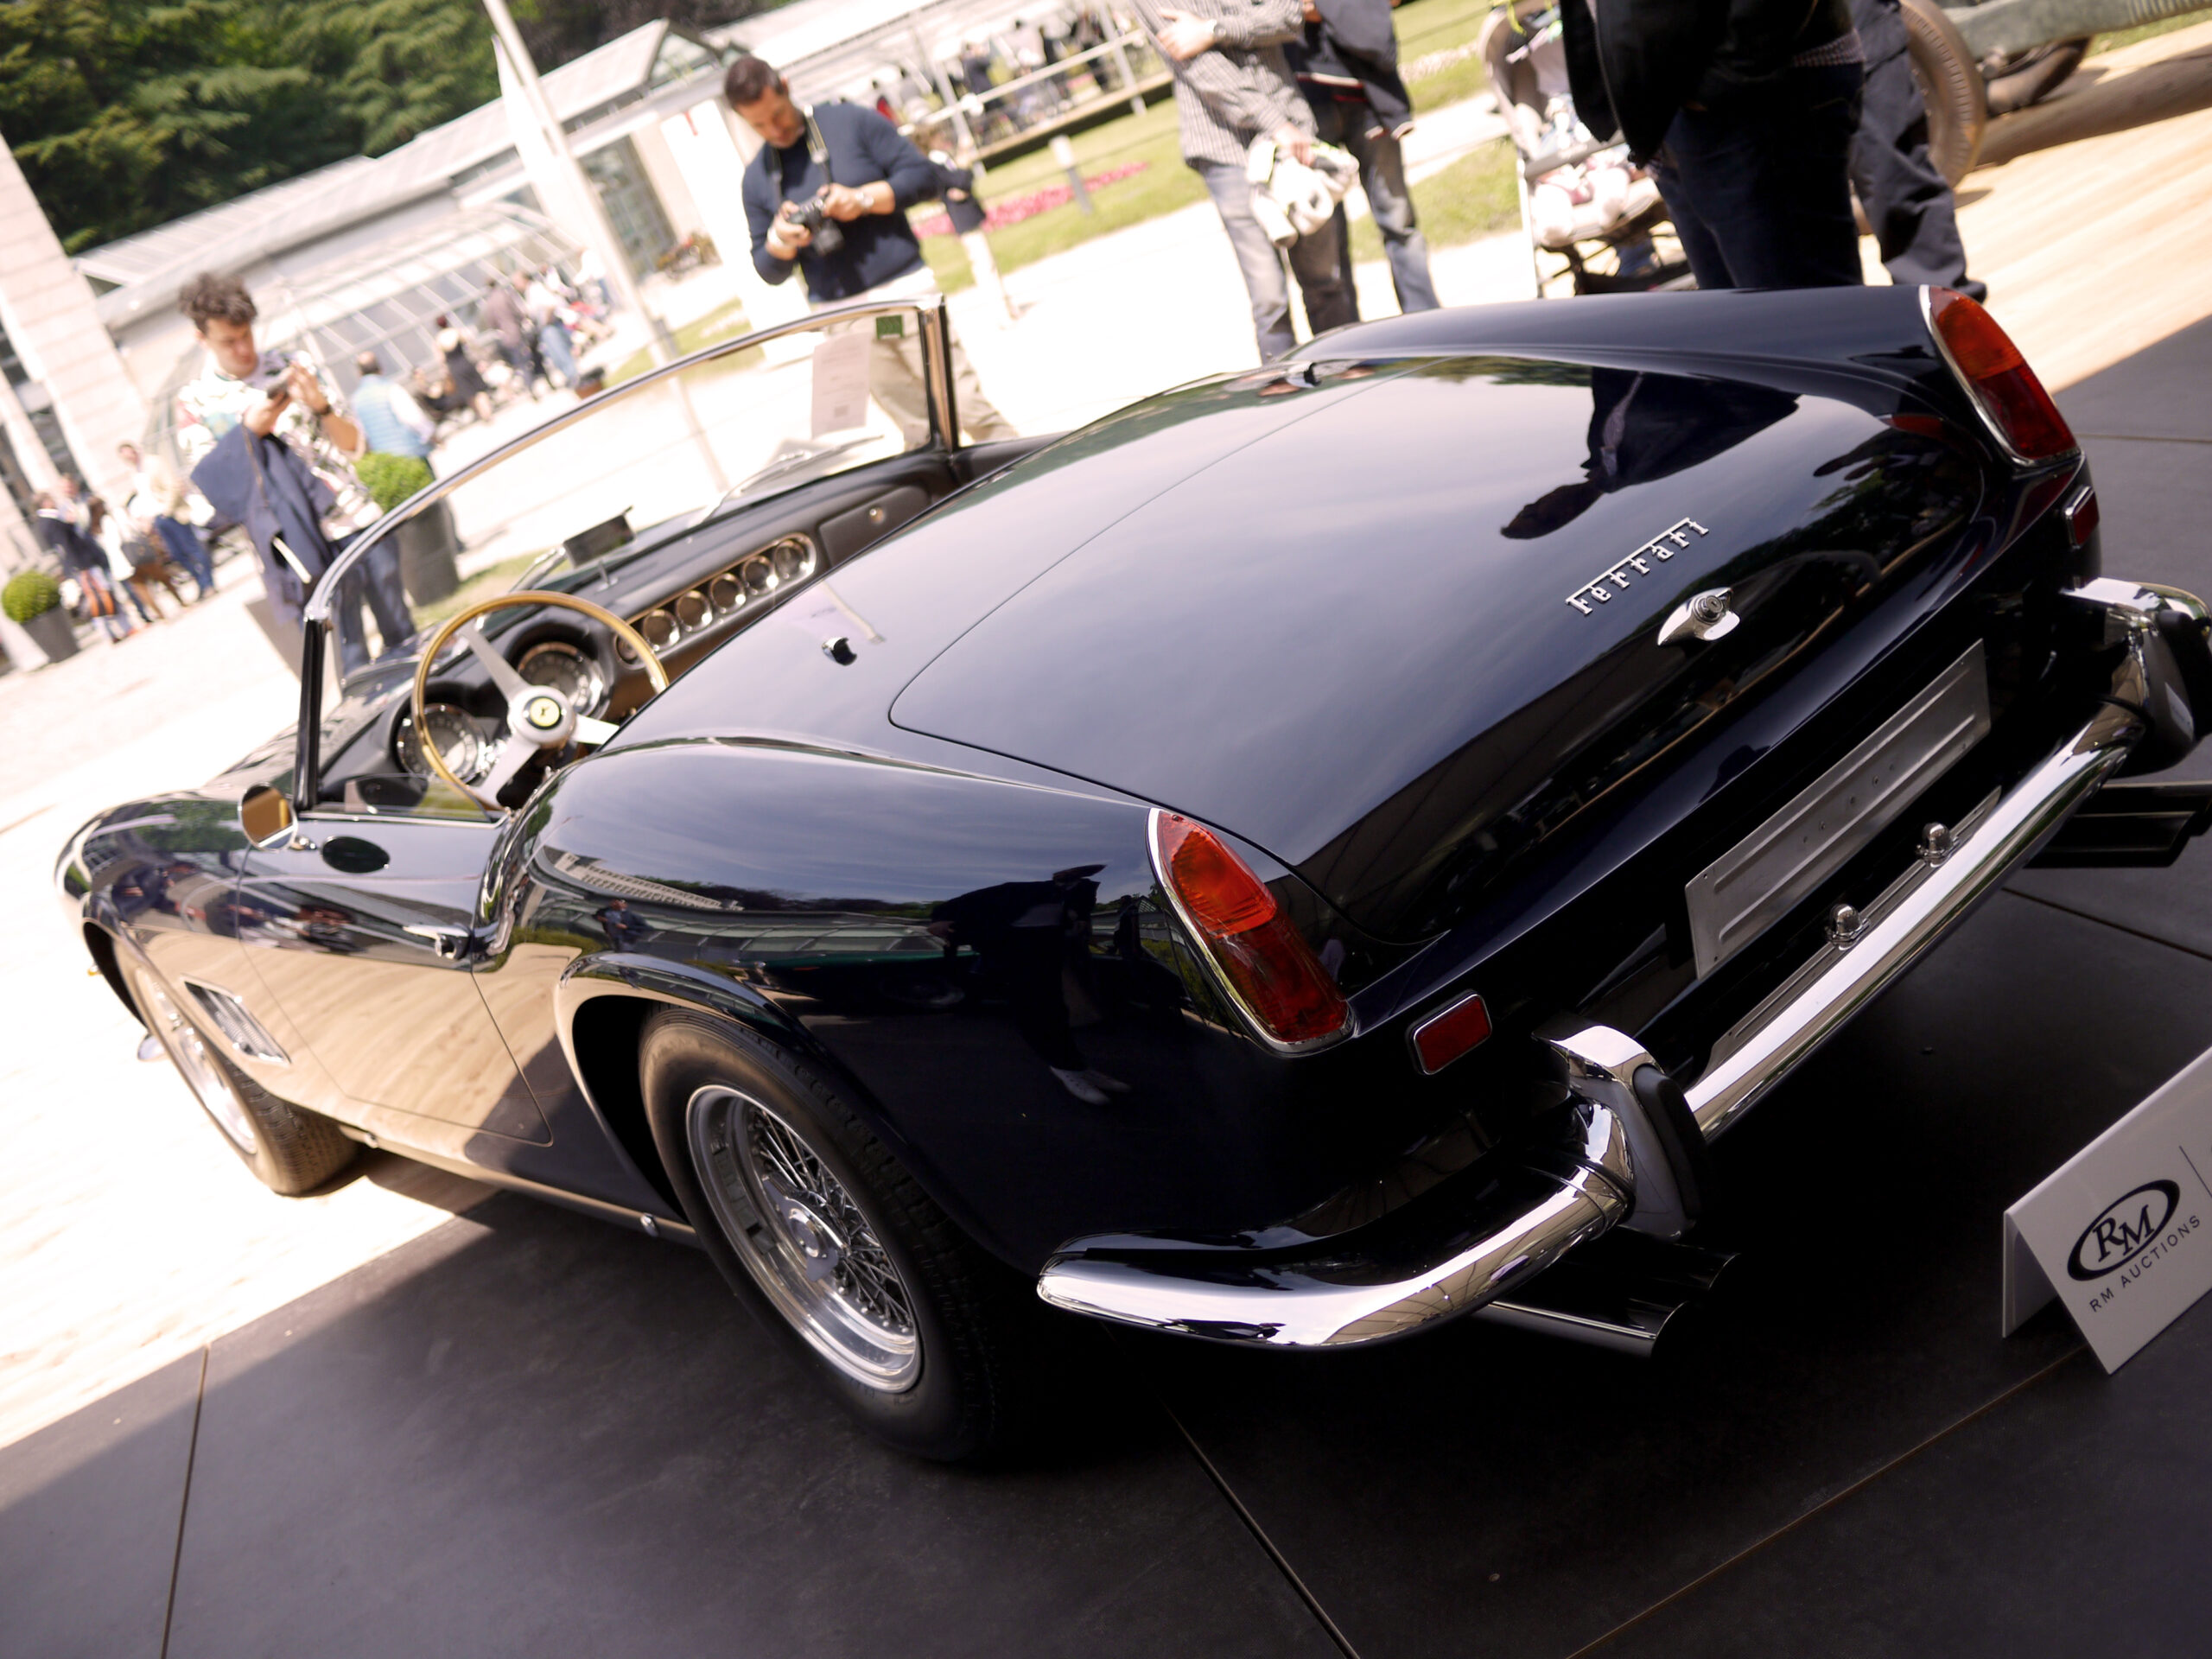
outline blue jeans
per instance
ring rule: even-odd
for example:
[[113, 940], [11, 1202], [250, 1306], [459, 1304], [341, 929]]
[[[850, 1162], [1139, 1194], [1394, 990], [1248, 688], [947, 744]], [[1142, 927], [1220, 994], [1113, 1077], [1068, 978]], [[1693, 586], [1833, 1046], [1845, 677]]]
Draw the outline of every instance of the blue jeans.
[[[1401, 143], [1378, 126], [1365, 103], [1344, 103], [1325, 99], [1314, 107], [1321, 139], [1347, 149], [1358, 162], [1362, 186], [1375, 224], [1382, 239], [1401, 313], [1408, 315], [1440, 308], [1429, 267], [1428, 251], [1407, 187]], [[1348, 219], [1340, 205], [1336, 217], [1341, 245], [1340, 272], [1357, 317], [1357, 299]]]
[[[1231, 242], [1250, 300], [1260, 356], [1263, 363], [1274, 361], [1294, 349], [1296, 343], [1283, 257], [1252, 213], [1249, 185], [1243, 165], [1192, 161], [1205, 181]], [[1299, 238], [1287, 251], [1288, 264], [1299, 283], [1311, 327], [1316, 334], [1356, 321], [1350, 292], [1340, 272], [1340, 238], [1334, 220]]]
[[539, 344], [546, 365], [559, 372], [565, 385], [573, 387], [577, 378], [577, 372], [568, 331], [558, 321], [544, 323], [539, 332]]
[[213, 588], [212, 563], [194, 529], [168, 516], [156, 517], [153, 522], [158, 537], [174, 558], [191, 574], [197, 586], [197, 597], [203, 597]]
[[1862, 65], [1790, 69], [1772, 86], [1732, 97], [1724, 106], [1678, 111], [1651, 168], [1700, 289], [1848, 286], [1864, 282], [1847, 172], [1853, 141], [1859, 127], [1864, 76]]

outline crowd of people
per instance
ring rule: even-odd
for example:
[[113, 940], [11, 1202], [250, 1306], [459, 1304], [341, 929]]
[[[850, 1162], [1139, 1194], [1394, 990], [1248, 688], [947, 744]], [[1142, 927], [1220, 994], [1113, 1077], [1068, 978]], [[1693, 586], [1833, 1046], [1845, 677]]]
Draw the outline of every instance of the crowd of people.
[[956, 126], [944, 97], [948, 88], [971, 137], [981, 145], [1010, 138], [1062, 114], [1072, 105], [1123, 91], [1128, 75], [1144, 73], [1123, 54], [1098, 51], [1110, 41], [1139, 35], [1133, 13], [1085, 0], [1085, 3], [1024, 14], [997, 30], [972, 30], [948, 43], [952, 49], [938, 61], [918, 65], [900, 64], [874, 79], [866, 102], [926, 149], [957, 149]]
[[[430, 465], [441, 422], [461, 416], [490, 419], [499, 398], [537, 397], [584, 383], [577, 353], [610, 335], [607, 286], [588, 255], [573, 282], [550, 264], [490, 276], [480, 308], [492, 351], [450, 313], [436, 317], [433, 363], [399, 368], [374, 351], [359, 353], [350, 399], [306, 356], [262, 349], [254, 334], [258, 312], [242, 283], [210, 272], [191, 281], [179, 305], [208, 353], [205, 368], [176, 394], [175, 437], [182, 472], [127, 443], [119, 450], [126, 477], [119, 509], [70, 474], [34, 499], [35, 530], [60, 569], [69, 607], [112, 640], [127, 639], [166, 616], [157, 595], [166, 591], [180, 611], [215, 591], [211, 541], [239, 524], [261, 556], [263, 584], [279, 626], [294, 625], [314, 577], [378, 512], [356, 470], [364, 455], [393, 455]], [[272, 482], [241, 454], [235, 467], [204, 467], [234, 429], [280, 442], [297, 472]], [[406, 608], [396, 570], [372, 573], [360, 597], [387, 631], [405, 626]]]
[[[126, 639], [164, 617], [156, 590], [166, 591], [180, 611], [213, 592], [213, 564], [195, 523], [207, 512], [173, 469], [127, 442], [118, 451], [128, 474], [123, 507], [118, 511], [73, 475], [64, 474], [54, 490], [38, 493], [34, 503], [35, 530], [67, 580], [76, 584], [78, 607], [112, 639]], [[190, 576], [195, 589], [188, 600], [177, 585], [178, 575]]]

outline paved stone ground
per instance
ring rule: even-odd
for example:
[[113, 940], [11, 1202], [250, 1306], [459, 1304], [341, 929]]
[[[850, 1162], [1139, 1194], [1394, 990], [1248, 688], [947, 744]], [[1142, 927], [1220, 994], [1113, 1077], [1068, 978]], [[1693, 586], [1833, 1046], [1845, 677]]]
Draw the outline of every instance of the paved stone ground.
[[[393, 1651], [402, 1647], [665, 1651], [690, 1637], [817, 1651], [1329, 1651], [1307, 1595], [1359, 1652], [1559, 1652], [1608, 1638], [1649, 1652], [1994, 1652], [2199, 1651], [2209, 1607], [2185, 1515], [2212, 1461], [2201, 1427], [2203, 1309], [2107, 1385], [2056, 1320], [1993, 1347], [1993, 1209], [2212, 1039], [2212, 854], [2199, 845], [2174, 872], [2031, 874], [1909, 982], [1800, 1085], [1805, 1117], [1777, 1109], [1727, 1148], [1739, 1163], [1803, 1170], [1841, 1206], [1868, 1158], [1867, 1101], [1936, 1134], [1900, 1236], [1827, 1239], [1789, 1209], [1743, 1223], [1765, 1267], [1733, 1314], [1741, 1327], [1675, 1372], [1636, 1371], [1473, 1326], [1338, 1366], [1255, 1372], [1245, 1357], [1101, 1338], [1101, 1398], [1071, 1402], [1087, 1428], [1058, 1461], [1009, 1477], [913, 1470], [846, 1432], [690, 1256], [505, 1197], [448, 1223], [480, 1192], [386, 1160], [320, 1198], [275, 1199], [237, 1166], [165, 1069], [131, 1059], [138, 1029], [85, 969], [45, 883], [54, 848], [76, 821], [117, 798], [199, 781], [289, 718], [293, 685], [232, 592], [139, 639], [0, 683], [0, 887], [21, 920], [0, 971], [9, 1047], [0, 1072], [0, 1653]], [[2206, 586], [2212, 292], [2205, 284], [2212, 25], [2113, 54], [1970, 182], [1964, 222], [1994, 307], [2062, 394], [2099, 471], [2111, 569]], [[980, 367], [1017, 421], [1048, 430], [1180, 378], [1251, 360], [1241, 288], [1204, 208], [1014, 274], [1022, 324], [991, 331], [971, 296], [956, 302]], [[1506, 237], [1439, 258], [1446, 298], [1504, 297], [1526, 280], [1525, 251]], [[1973, 1201], [1945, 1220], [1946, 1181]]]

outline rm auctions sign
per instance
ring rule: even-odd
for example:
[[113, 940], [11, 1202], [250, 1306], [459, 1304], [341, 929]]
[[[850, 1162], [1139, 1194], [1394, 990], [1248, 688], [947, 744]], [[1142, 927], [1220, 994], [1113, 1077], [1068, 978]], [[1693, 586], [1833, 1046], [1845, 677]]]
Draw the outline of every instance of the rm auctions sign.
[[2055, 1295], [2063, 1302], [2108, 1373], [2114, 1370], [2212, 1287], [2212, 1052], [2206, 1053], [2177, 1075], [2007, 1211], [2005, 1220], [2004, 1330], [2007, 1335]]

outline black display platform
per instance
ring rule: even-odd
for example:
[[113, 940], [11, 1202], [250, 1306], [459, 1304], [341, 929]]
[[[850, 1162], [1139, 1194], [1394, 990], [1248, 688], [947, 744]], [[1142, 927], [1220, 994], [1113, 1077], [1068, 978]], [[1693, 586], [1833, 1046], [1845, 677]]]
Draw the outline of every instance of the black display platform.
[[[2103, 1376], [2055, 1309], [2009, 1340], [1996, 1334], [2001, 1210], [2212, 1041], [2212, 851], [2198, 842], [2172, 871], [2024, 873], [1717, 1148], [1727, 1200], [1713, 1231], [1743, 1255], [1714, 1303], [1650, 1364], [1466, 1323], [1394, 1348], [1337, 1356], [1265, 1356], [1128, 1334], [1085, 1332], [1063, 1434], [1033, 1465], [984, 1473], [915, 1465], [856, 1434], [735, 1306], [696, 1255], [504, 1197], [238, 1333], [0, 1452], [0, 1656], [915, 1654], [1512, 1656], [2198, 1655], [2212, 1646], [2212, 1583], [2196, 1516], [2212, 1463], [2212, 1306], [2199, 1305], [2114, 1377]], [[2211, 323], [2065, 394], [2100, 479], [2108, 570], [2212, 591]], [[2183, 770], [2212, 776], [2212, 747]]]

